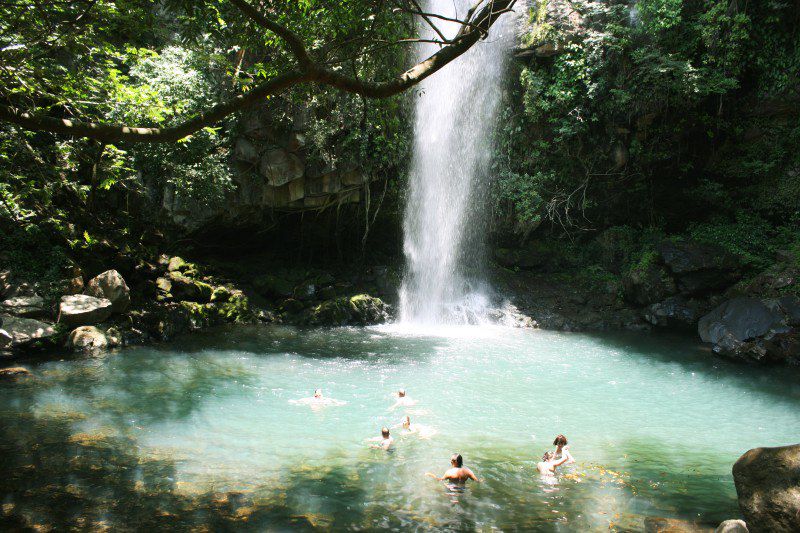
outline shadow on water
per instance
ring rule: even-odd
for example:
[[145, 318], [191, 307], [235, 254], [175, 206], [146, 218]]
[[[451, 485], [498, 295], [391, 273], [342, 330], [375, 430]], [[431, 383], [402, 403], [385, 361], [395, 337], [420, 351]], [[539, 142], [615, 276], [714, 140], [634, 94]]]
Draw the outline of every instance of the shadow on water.
[[[345, 465], [338, 456], [328, 457], [320, 468], [296, 464], [283, 468], [271, 483], [243, 492], [219, 492], [177, 480], [177, 465], [175, 457], [143, 453], [135, 439], [111, 427], [81, 432], [82, 411], [35, 412], [36, 403], [36, 382], [12, 383], [5, 391], [0, 417], [0, 503], [0, 530], [56, 529], [222, 531], [379, 529], [457, 531], [472, 531], [494, 526], [502, 529], [547, 531], [640, 530], [646, 515], [692, 518], [701, 515], [708, 523], [735, 516], [735, 500], [718, 476], [696, 473], [688, 457], [703, 458], [705, 451], [694, 449], [667, 453], [656, 441], [631, 441], [621, 453], [638, 459], [611, 465], [579, 464], [565, 471], [557, 485], [541, 484], [533, 461], [520, 460], [518, 449], [477, 451], [472, 464], [486, 483], [471, 486], [454, 504], [441, 486], [421, 475], [430, 465], [419, 464], [413, 447], [390, 456], [366, 451], [358, 462]], [[697, 508], [696, 494], [703, 494], [703, 508]]]
[[383, 364], [402, 363], [407, 361], [409, 354], [418, 359], [433, 355], [437, 349], [446, 345], [446, 339], [435, 337], [400, 337], [392, 333], [369, 329], [366, 336], [364, 328], [299, 328], [287, 326], [260, 325], [252, 326], [233, 325], [221, 327], [182, 337], [172, 342], [164, 352], [202, 353], [208, 351], [229, 351], [267, 357], [277, 354], [291, 354], [300, 357], [317, 359], [342, 358], [357, 361], [378, 361]]
[[668, 365], [677, 365], [685, 372], [701, 374], [711, 379], [724, 379], [730, 381], [735, 387], [772, 396], [771, 400], [791, 408], [800, 405], [800, 368], [780, 366], [763, 366], [721, 358], [713, 353], [709, 348], [692, 335], [666, 332], [655, 332], [649, 333], [633, 332], [593, 333], [581, 333], [613, 351], [620, 352], [632, 357], [643, 355], [649, 360]]

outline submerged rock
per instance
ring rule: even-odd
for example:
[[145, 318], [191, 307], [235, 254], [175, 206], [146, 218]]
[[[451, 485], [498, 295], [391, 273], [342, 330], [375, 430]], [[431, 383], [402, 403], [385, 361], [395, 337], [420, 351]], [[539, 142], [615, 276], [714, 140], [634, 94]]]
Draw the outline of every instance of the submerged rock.
[[21, 378], [30, 376], [31, 372], [27, 369], [23, 367], [9, 367], [0, 369], [0, 380], [16, 380]]
[[105, 298], [112, 302], [112, 311], [115, 313], [121, 313], [126, 311], [130, 305], [130, 291], [123, 277], [115, 270], [108, 270], [91, 279], [88, 283], [84, 292], [86, 294], [98, 298]]
[[695, 522], [680, 519], [656, 517], [646, 517], [644, 521], [644, 533], [711, 533], [713, 530], [709, 527], [703, 526]]
[[90, 325], [102, 322], [110, 317], [112, 313], [112, 302], [104, 298], [98, 298], [87, 295], [68, 295], [62, 297], [59, 309], [59, 315], [58, 322], [70, 326]]
[[733, 467], [732, 471], [737, 492], [739, 505], [749, 530], [754, 533], [766, 532], [775, 533], [786, 533], [800, 531], [800, 445], [751, 449], [739, 458]]

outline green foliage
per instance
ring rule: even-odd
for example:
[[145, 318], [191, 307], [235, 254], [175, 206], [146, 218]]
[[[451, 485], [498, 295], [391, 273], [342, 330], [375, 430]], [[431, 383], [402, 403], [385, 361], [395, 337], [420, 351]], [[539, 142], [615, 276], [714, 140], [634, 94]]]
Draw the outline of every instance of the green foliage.
[[800, 241], [800, 235], [797, 224], [777, 226], [759, 216], [743, 211], [739, 211], [734, 220], [724, 219], [717, 219], [707, 222], [690, 225], [689, 235], [693, 240], [719, 245], [738, 257], [746, 264], [755, 269], [764, 269], [775, 261], [775, 257], [778, 251], [790, 249]]
[[519, 75], [503, 112], [495, 157], [494, 213], [518, 230], [531, 213], [518, 207], [524, 203], [540, 205], [558, 232], [623, 225], [670, 227], [670, 231], [684, 231], [688, 222], [715, 214], [730, 217], [738, 210], [749, 210], [773, 223], [794, 215], [800, 202], [799, 157], [800, 125], [790, 104], [798, 99], [797, 73], [800, 69], [800, 44], [795, 37], [799, 27], [796, 7], [777, 1], [746, 5], [725, 0], [643, 0], [629, 4], [553, 0], [530, 3], [531, 25], [525, 41], [533, 47], [550, 42], [555, 50], [553, 57], [535, 57], [518, 68]]

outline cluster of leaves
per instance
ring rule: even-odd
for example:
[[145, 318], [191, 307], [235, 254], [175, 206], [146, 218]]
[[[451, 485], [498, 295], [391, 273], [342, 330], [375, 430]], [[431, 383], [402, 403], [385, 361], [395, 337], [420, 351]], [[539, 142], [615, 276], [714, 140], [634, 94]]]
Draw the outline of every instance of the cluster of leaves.
[[495, 208], [499, 222], [517, 230], [537, 215], [549, 218], [560, 233], [626, 224], [657, 227], [672, 232], [685, 232], [690, 222], [701, 223], [714, 215], [731, 226], [739, 224], [738, 213], [744, 210], [777, 226], [795, 217], [800, 203], [800, 156], [794, 147], [800, 139], [797, 111], [800, 94], [800, 45], [796, 38], [800, 22], [797, 6], [784, 2], [747, 3], [725, 0], [642, 0], [632, 3], [543, 0], [532, 2], [528, 47], [555, 51], [534, 57], [518, 67], [519, 76], [502, 117], [495, 160]]

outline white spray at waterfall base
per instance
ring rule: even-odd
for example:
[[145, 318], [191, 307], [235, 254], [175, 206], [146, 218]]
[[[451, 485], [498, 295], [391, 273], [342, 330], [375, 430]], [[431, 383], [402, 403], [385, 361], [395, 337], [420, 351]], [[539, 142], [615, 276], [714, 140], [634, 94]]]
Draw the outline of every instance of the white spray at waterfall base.
[[[484, 199], [492, 150], [492, 135], [496, 122], [510, 50], [514, 44], [517, 14], [509, 13], [492, 26], [489, 35], [452, 63], [423, 82], [416, 102], [413, 152], [404, 220], [404, 251], [406, 258], [406, 269], [400, 292], [400, 322], [418, 324], [472, 324], [493, 323], [491, 291], [483, 280], [485, 217]], [[425, 6], [425, 10], [452, 18], [463, 17], [469, 8], [470, 0], [442, 1], [429, 0]], [[436, 19], [435, 24], [449, 39], [456, 35], [460, 24]], [[436, 45], [429, 42], [418, 50], [422, 59], [436, 51]], [[424, 38], [435, 37], [432, 30]], [[518, 5], [517, 12], [525, 9]]]

